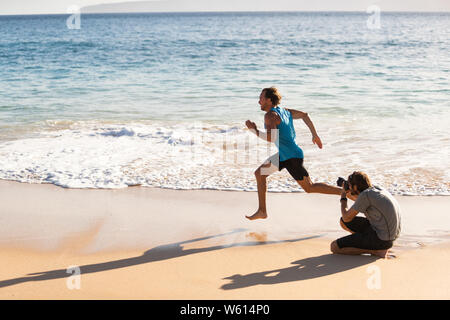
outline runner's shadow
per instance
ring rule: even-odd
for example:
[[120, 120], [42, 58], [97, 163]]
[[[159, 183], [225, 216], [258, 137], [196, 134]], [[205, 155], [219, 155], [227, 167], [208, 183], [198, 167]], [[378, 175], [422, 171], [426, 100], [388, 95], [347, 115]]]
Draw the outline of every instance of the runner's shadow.
[[292, 262], [294, 266], [280, 269], [271, 270], [243, 275], [238, 274], [224, 278], [232, 281], [220, 287], [225, 290], [239, 289], [258, 285], [267, 285], [285, 283], [289, 282], [306, 280], [325, 276], [345, 271], [365, 265], [373, 262], [380, 258], [371, 256], [348, 256], [333, 254], [328, 254], [319, 256], [307, 258]]
[[[193, 254], [200, 253], [238, 246], [251, 246], [287, 242], [295, 242], [319, 237], [321, 236], [313, 236], [289, 240], [273, 241], [260, 241], [243, 242], [226, 245], [218, 245], [204, 248], [184, 249], [182, 245], [199, 241], [211, 239], [246, 231], [246, 229], [236, 229], [231, 232], [210, 236], [203, 237], [156, 247], [146, 251], [140, 256], [111, 261], [100, 263], [79, 266], [81, 275], [111, 270], [123, 268], [180, 257]], [[72, 275], [65, 269], [54, 270], [29, 274], [23, 277], [0, 281], [0, 288], [33, 281], [41, 281], [65, 278]]]

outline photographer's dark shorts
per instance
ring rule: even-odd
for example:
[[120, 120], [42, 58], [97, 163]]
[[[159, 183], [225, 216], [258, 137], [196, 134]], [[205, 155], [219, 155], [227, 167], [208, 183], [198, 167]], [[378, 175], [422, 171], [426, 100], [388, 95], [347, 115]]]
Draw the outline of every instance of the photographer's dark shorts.
[[353, 234], [337, 239], [337, 244], [339, 248], [349, 247], [362, 249], [373, 250], [385, 250], [391, 248], [393, 245], [393, 241], [387, 241], [379, 239], [374, 229], [372, 228], [368, 219], [361, 217], [355, 217], [349, 222], [344, 222], [341, 217], [341, 222], [349, 229], [354, 232]]
[[273, 155], [268, 159], [267, 159], [265, 163], [271, 163], [271, 169], [269, 169], [269, 174], [274, 172], [272, 170], [277, 171], [275, 170], [282, 171], [285, 167], [292, 177], [296, 180], [303, 180], [303, 178], [309, 176], [308, 171], [303, 167], [303, 158], [292, 158], [284, 161], [280, 161], [279, 153]]

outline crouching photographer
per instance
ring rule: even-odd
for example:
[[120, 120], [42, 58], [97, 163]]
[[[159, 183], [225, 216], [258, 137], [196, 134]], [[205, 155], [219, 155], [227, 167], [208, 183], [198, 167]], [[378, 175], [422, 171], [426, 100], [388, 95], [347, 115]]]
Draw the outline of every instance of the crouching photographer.
[[[331, 243], [331, 251], [336, 254], [357, 255], [367, 253], [383, 258], [387, 258], [389, 249], [393, 246], [393, 242], [398, 238], [401, 228], [400, 207], [396, 200], [388, 191], [372, 185], [368, 177], [365, 173], [356, 171], [349, 176], [347, 181], [340, 177], [338, 181], [338, 186], [342, 186], [341, 203], [341, 212], [342, 216], [340, 222], [342, 228], [353, 234], [337, 239]], [[347, 210], [347, 198], [355, 201], [351, 208]], [[366, 217], [356, 216], [359, 212], [363, 213]]]

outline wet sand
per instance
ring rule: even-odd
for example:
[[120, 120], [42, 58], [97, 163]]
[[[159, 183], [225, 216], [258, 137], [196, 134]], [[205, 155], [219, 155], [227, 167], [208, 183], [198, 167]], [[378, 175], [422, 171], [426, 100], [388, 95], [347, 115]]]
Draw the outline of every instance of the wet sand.
[[253, 213], [257, 204], [257, 196], [255, 192], [185, 191], [135, 187], [117, 190], [66, 189], [54, 186], [0, 181], [0, 202], [2, 206], [0, 233], [0, 299], [450, 299], [450, 278], [448, 273], [450, 221], [447, 214], [450, 202], [449, 197], [397, 197], [402, 209], [403, 232], [394, 247], [396, 259], [380, 259], [370, 256], [343, 256], [330, 254], [329, 246], [331, 241], [347, 233], [339, 227], [339, 196], [268, 193], [269, 218], [265, 220], [249, 221], [243, 216]]

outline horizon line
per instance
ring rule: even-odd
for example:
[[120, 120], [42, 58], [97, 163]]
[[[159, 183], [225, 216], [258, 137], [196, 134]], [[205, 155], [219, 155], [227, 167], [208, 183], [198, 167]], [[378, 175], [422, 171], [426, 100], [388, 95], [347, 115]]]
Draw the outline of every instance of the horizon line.
[[[148, 13], [152, 14], [179, 13], [368, 13], [364, 10], [254, 10], [252, 11], [244, 10], [228, 11], [230, 10], [222, 11], [211, 10], [197, 11], [128, 11], [106, 12], [89, 12], [83, 13], [82, 10], [84, 8], [88, 8], [89, 6], [85, 7], [81, 7], [80, 14], [86, 15], [93, 14], [141, 14]], [[0, 14], [0, 16], [36, 16], [51, 15], [55, 16], [62, 15], [71, 15], [75, 13], [18, 13], [16, 14]], [[381, 10], [380, 13], [431, 13], [450, 13], [450, 11], [414, 11], [404, 10], [400, 11], [396, 10]]]

